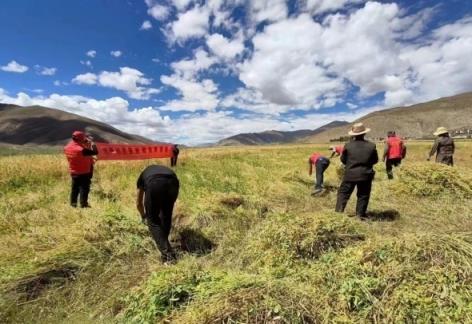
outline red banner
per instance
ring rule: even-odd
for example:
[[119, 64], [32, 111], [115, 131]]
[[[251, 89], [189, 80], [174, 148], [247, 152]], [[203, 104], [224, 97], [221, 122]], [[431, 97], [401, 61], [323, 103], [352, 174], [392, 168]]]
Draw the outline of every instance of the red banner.
[[99, 160], [140, 160], [145, 159], [164, 158], [168, 158], [172, 157], [173, 145], [169, 144], [145, 145], [121, 144], [97, 143], [96, 144], [98, 151], [98, 156], [97, 156]]

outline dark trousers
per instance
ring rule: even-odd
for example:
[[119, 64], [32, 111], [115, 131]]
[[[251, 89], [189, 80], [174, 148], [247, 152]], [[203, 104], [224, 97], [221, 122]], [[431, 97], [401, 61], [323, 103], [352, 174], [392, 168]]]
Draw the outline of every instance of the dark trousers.
[[343, 212], [352, 193], [355, 187], [357, 187], [357, 196], [356, 215], [361, 217], [365, 217], [370, 197], [371, 190], [372, 186], [372, 179], [367, 181], [361, 181], [353, 182], [343, 181], [340, 186], [338, 191], [336, 207], [336, 212]]
[[320, 157], [315, 164], [316, 172], [316, 176], [315, 189], [322, 189], [324, 181], [324, 174], [325, 170], [329, 167], [330, 163], [329, 159], [324, 158]]
[[90, 189], [92, 174], [84, 174], [82, 175], [71, 175], [72, 182], [70, 198], [70, 203], [72, 206], [76, 206], [79, 195], [80, 195], [80, 204], [82, 208], [88, 206], [88, 197]]
[[176, 166], [177, 162], [178, 156], [174, 156], [170, 158], [171, 166]]
[[453, 166], [453, 156], [451, 155], [437, 154], [436, 158], [436, 162], [445, 164], [451, 166]]
[[393, 166], [397, 167], [398, 166], [401, 164], [401, 158], [395, 158], [393, 159], [387, 159], [385, 163], [386, 163], [386, 169], [387, 175], [389, 179], [393, 179]]
[[178, 196], [179, 188], [179, 182], [177, 178], [173, 176], [171, 177], [167, 177], [157, 178], [147, 186], [144, 201], [146, 218], [147, 218], [148, 227], [155, 242], [162, 255], [163, 260], [169, 260], [173, 258], [173, 252], [168, 239], [171, 230], [172, 222], [172, 215], [175, 202]]

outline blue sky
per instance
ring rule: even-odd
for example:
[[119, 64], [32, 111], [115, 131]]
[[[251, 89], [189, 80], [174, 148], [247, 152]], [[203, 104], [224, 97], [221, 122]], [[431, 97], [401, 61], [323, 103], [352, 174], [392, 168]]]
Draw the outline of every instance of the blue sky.
[[284, 130], [313, 129], [333, 120], [352, 120], [368, 112], [395, 106], [406, 105], [472, 90], [472, 0], [379, 2], [359, 0], [261, 0], [257, 1], [223, 0], [198, 1], [188, 0], [135, 0], [121, 1], [103, 0], [63, 1], [3, 0], [0, 5], [0, 101], [24, 105], [38, 104], [75, 113], [109, 123], [117, 128], [158, 140], [192, 144], [212, 142], [242, 132], [255, 132], [273, 129]]

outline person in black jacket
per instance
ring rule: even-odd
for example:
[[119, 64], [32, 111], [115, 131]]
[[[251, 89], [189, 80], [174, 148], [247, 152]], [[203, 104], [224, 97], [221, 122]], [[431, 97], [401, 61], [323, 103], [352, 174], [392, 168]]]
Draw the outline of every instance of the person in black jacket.
[[161, 258], [163, 262], [170, 261], [175, 259], [175, 255], [168, 239], [171, 229], [173, 208], [179, 192], [179, 181], [176, 175], [171, 169], [164, 166], [156, 165], [150, 165], [140, 175], [137, 181], [137, 208], [142, 218], [143, 223], [147, 223], [149, 230], [161, 253]]
[[172, 167], [176, 166], [177, 165], [177, 161], [178, 157], [180, 151], [177, 144], [176, 144], [172, 146], [172, 157], [170, 158], [171, 166]]
[[345, 171], [343, 179], [338, 191], [336, 207], [336, 212], [343, 212], [354, 189], [357, 187], [357, 195], [356, 216], [365, 218], [370, 196], [372, 184], [375, 174], [373, 167], [378, 161], [378, 156], [375, 144], [365, 140], [363, 136], [371, 130], [360, 123], [355, 123], [348, 135], [352, 136], [352, 141], [346, 144], [342, 153], [340, 160], [345, 166]]
[[434, 134], [437, 137], [427, 159], [429, 161], [432, 156], [436, 154], [436, 162], [445, 164], [453, 167], [453, 155], [455, 151], [455, 147], [454, 140], [450, 136], [448, 130], [444, 127], [439, 127]]

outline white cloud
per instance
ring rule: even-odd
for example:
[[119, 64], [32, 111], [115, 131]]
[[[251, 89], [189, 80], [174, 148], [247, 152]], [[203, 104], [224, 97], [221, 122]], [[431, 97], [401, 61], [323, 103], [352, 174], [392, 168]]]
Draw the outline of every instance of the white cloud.
[[214, 57], [210, 57], [204, 49], [200, 48], [195, 51], [194, 59], [185, 59], [172, 63], [171, 66], [176, 73], [188, 79], [192, 79], [198, 72], [203, 71], [209, 68], [218, 61]]
[[258, 34], [253, 38], [254, 50], [253, 56], [240, 66], [240, 79], [248, 87], [256, 90], [262, 94], [263, 99], [273, 104], [271, 113], [279, 113], [293, 108], [308, 109], [325, 105], [334, 104], [336, 100], [325, 100], [336, 98], [341, 95], [345, 87], [343, 79], [329, 73], [322, 64], [320, 56], [320, 35], [322, 31], [322, 27], [311, 19], [310, 15], [302, 15], [294, 19], [289, 19], [267, 26], [264, 32]]
[[172, 4], [180, 11], [182, 11], [186, 9], [192, 1], [193, 0], [171, 0]]
[[111, 51], [110, 54], [111, 55], [117, 58], [121, 56], [122, 54], [123, 53], [119, 50], [113, 50], [115, 51]]
[[89, 73], [81, 74], [72, 79], [72, 82], [77, 84], [98, 85], [126, 92], [130, 98], [144, 100], [149, 99], [154, 94], [159, 93], [159, 89], [148, 87], [151, 83], [153, 79], [145, 78], [143, 73], [139, 70], [127, 67], [122, 67], [119, 72], [115, 72], [103, 71], [99, 74]]
[[328, 12], [332, 12], [343, 8], [347, 6], [362, 3], [368, 0], [306, 0], [306, 8], [310, 13], [315, 14], [320, 14]]
[[228, 60], [232, 59], [244, 51], [244, 39], [241, 37], [231, 40], [218, 33], [216, 33], [207, 37], [206, 41], [207, 45], [214, 54], [221, 58]]
[[86, 73], [84, 74], [80, 74], [75, 77], [72, 79], [72, 83], [79, 84], [92, 85], [97, 84], [98, 76], [93, 73]]
[[94, 50], [90, 50], [86, 52], [86, 55], [89, 57], [94, 58], [96, 56], [97, 52]]
[[148, 30], [152, 28], [152, 23], [148, 20], [147, 20], [143, 22], [140, 28], [140, 30]]
[[6, 65], [5, 66], [1, 66], [0, 69], [6, 72], [21, 73], [25, 73], [29, 69], [27, 66], [19, 64], [19, 63], [14, 60], [12, 60]]
[[201, 81], [198, 81], [194, 79], [187, 79], [181, 76], [174, 74], [175, 75], [161, 77], [161, 82], [166, 85], [176, 88], [182, 98], [178, 100], [173, 100], [165, 104], [162, 108], [167, 110], [178, 111], [212, 110], [216, 108], [219, 101], [217, 93], [217, 86], [211, 79], [205, 79]]
[[208, 30], [209, 24], [210, 11], [207, 7], [203, 7], [195, 6], [194, 8], [183, 13], [179, 13], [177, 20], [171, 23], [167, 27], [167, 36], [170, 41], [184, 41], [191, 38], [198, 38], [206, 35]]
[[38, 65], [35, 65], [35, 67], [37, 74], [47, 76], [53, 76], [57, 72], [57, 68], [53, 68], [53, 67], [50, 68]]
[[265, 21], [277, 21], [282, 20], [286, 18], [288, 14], [288, 9], [285, 0], [260, 0], [256, 1], [250, 1], [250, 13], [253, 20], [257, 23]]
[[[168, 17], [170, 13], [170, 9], [168, 7], [158, 4], [157, 1], [153, 0], [145, 0], [146, 5], [148, 6], [148, 10], [147, 13], [155, 19], [159, 21], [164, 21]], [[144, 22], [143, 25], [144, 27]]]
[[86, 61], [81, 60], [80, 63], [81, 64], [87, 66], [87, 67], [92, 68], [93, 66], [91, 61], [89, 60], [84, 60]]

